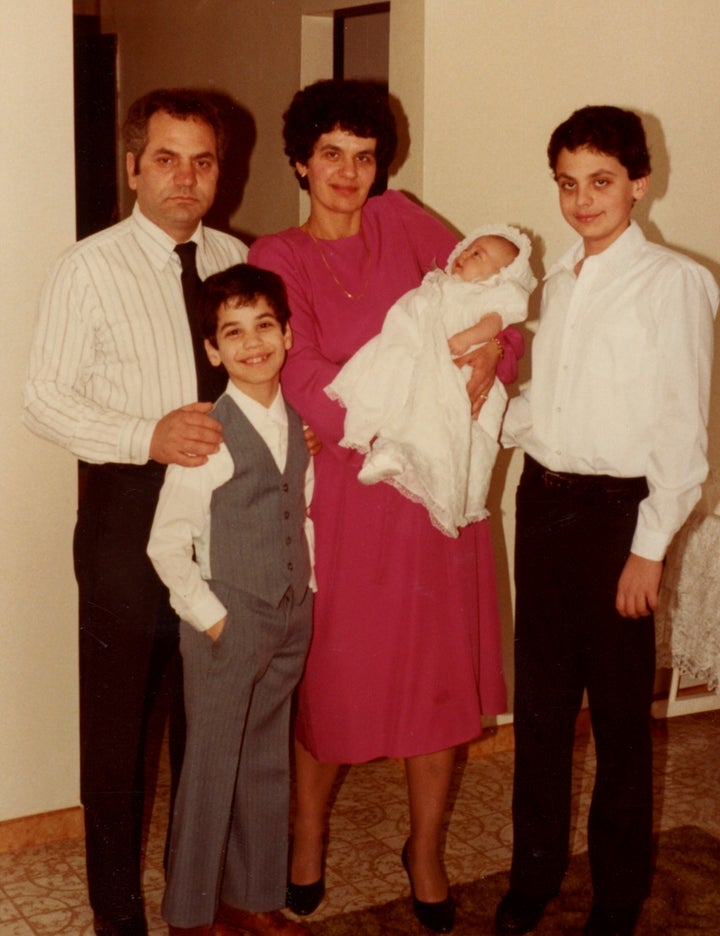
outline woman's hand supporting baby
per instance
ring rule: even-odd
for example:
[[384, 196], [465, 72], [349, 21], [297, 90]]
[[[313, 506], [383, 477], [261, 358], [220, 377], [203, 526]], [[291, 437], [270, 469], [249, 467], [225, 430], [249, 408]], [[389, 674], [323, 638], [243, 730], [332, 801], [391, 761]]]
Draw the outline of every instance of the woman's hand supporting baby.
[[455, 334], [448, 339], [448, 346], [458, 368], [468, 363], [474, 371], [467, 383], [468, 394], [471, 402], [471, 412], [475, 419], [487, 398], [494, 381], [498, 363], [502, 356], [502, 345], [498, 342], [492, 341], [502, 329], [502, 321], [498, 313], [492, 312], [484, 315], [476, 325]]

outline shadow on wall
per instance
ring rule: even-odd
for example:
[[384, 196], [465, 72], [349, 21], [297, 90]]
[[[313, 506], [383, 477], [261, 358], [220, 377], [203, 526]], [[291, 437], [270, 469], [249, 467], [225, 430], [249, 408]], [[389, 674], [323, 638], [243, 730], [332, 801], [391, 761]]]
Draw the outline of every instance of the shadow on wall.
[[389, 94], [389, 105], [396, 122], [397, 138], [397, 147], [395, 156], [389, 168], [388, 172], [389, 176], [395, 175], [401, 168], [407, 160], [410, 148], [410, 139], [409, 122], [406, 113], [400, 100], [394, 94]]
[[[645, 128], [652, 168], [651, 183], [648, 196], [636, 205], [634, 216], [649, 239], [685, 254], [709, 269], [716, 279], [720, 279], [720, 264], [716, 257], [705, 256], [690, 250], [683, 244], [668, 243], [659, 228], [650, 218], [654, 202], [663, 200], [672, 188], [670, 157], [667, 147], [664, 133], [660, 120], [653, 114], [638, 111]], [[675, 197], [679, 197], [676, 190], [681, 180], [675, 179], [676, 188]]]
[[233, 235], [250, 245], [254, 237], [250, 233], [232, 227], [231, 219], [242, 202], [249, 175], [251, 157], [256, 141], [257, 133], [255, 120], [251, 113], [229, 95], [218, 92], [204, 92], [218, 109], [224, 124], [226, 136], [226, 147], [215, 202], [203, 221], [207, 225]]

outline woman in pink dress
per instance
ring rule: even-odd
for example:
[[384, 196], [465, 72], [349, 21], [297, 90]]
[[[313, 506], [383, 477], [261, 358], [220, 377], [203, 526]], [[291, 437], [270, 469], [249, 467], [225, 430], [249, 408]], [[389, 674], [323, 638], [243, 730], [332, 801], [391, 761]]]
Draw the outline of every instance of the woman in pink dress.
[[[369, 82], [321, 81], [298, 92], [285, 116], [285, 149], [302, 187], [310, 192], [310, 215], [302, 226], [256, 240], [249, 261], [280, 273], [289, 291], [294, 341], [282, 376], [284, 394], [324, 444], [315, 461], [315, 489], [311, 512], [315, 527], [317, 591], [313, 638], [299, 695], [296, 727], [297, 806], [287, 905], [298, 914], [312, 913], [324, 895], [323, 857], [325, 809], [339, 765], [382, 757], [405, 758], [411, 829], [402, 856], [412, 887], [414, 912], [433, 932], [450, 932], [455, 912], [441, 858], [441, 833], [456, 746], [481, 734], [481, 716], [506, 710], [490, 532], [486, 520], [464, 528], [455, 540], [433, 528], [425, 508], [404, 498], [390, 484], [362, 485], [356, 478], [363, 456], [337, 445], [343, 434], [344, 410], [323, 391], [354, 351], [379, 332], [388, 308], [435, 266], [443, 267], [457, 237], [398, 191], [373, 194], [396, 152], [395, 125], [384, 89]], [[511, 328], [495, 341], [462, 360], [475, 366], [468, 390], [475, 407], [482, 405], [498, 366], [500, 379], [514, 379], [523, 341]]]

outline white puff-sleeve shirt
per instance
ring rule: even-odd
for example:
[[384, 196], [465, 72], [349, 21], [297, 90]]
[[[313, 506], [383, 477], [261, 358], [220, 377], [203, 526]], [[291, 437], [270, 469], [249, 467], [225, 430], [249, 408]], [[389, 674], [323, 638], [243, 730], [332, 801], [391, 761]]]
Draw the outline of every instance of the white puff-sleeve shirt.
[[538, 332], [532, 345], [532, 379], [520, 396], [510, 402], [503, 430], [502, 444], [519, 446], [548, 469], [575, 473], [647, 478], [649, 494], [641, 503], [631, 552], [650, 559], [662, 559], [671, 540], [694, 506], [707, 473], [707, 424], [713, 345], [713, 318], [718, 308], [718, 287], [710, 272], [689, 258], [647, 240], [635, 223], [602, 253], [585, 258], [578, 276], [573, 271], [583, 256], [583, 242], [578, 242], [546, 275]]

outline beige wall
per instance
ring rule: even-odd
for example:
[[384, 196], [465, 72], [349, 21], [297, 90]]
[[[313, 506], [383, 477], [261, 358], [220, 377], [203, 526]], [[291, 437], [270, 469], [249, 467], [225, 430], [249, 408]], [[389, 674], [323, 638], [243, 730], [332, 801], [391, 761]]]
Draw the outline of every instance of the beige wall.
[[21, 398], [37, 296], [46, 267], [74, 237], [74, 203], [72, 97], [72, 6], [70, 0], [25, 0], [4, 20], [0, 38], [0, 94], [4, 245], [0, 274], [0, 376], [3, 405], [0, 409], [0, 522], [2, 549], [0, 574], [0, 820], [64, 807], [77, 802], [76, 600], [71, 565], [70, 543], [75, 501], [75, 462], [69, 455], [29, 434], [20, 424]]
[[[653, 236], [702, 258], [720, 273], [720, 186], [716, 185], [719, 129], [715, 89], [720, 85], [720, 27], [715, 0], [609, 0], [602, 6], [587, 0], [391, 0], [390, 89], [399, 98], [410, 133], [410, 154], [391, 184], [409, 190], [462, 231], [490, 219], [520, 224], [535, 238], [537, 273], [570, 242], [572, 235], [560, 220], [544, 154], [549, 133], [571, 110], [587, 103], [613, 103], [638, 109], [647, 121], [655, 161], [654, 196], [644, 203], [640, 219]], [[3, 27], [1, 99], [4, 123], [14, 134], [3, 134], [6, 213], [15, 236], [1, 271], [3, 335], [0, 352], [5, 405], [1, 416], [4, 444], [0, 473], [5, 560], [0, 567], [0, 599], [4, 613], [0, 639], [0, 819], [60, 808], [77, 803], [75, 593], [70, 557], [74, 496], [73, 460], [20, 427], [20, 392], [37, 292], [47, 263], [73, 238], [71, 85], [71, 0], [24, 0]], [[281, 114], [300, 82], [327, 74], [323, 44], [328, 25], [314, 18], [354, 0], [175, 0], [171, 19], [165, 0], [95, 0], [108, 28], [120, 32], [120, 111], [136, 96], [160, 84], [193, 84], [229, 95], [252, 114], [258, 132], [242, 202], [232, 213], [233, 228], [255, 235], [297, 222], [297, 187], [281, 149]], [[493, 490], [494, 526], [507, 648], [511, 633], [511, 598], [506, 551], [512, 544], [512, 497], [518, 460], [502, 459]], [[309, 60], [301, 55], [301, 34], [314, 50]]]
[[[720, 188], [712, 183], [720, 138], [713, 88], [720, 34], [717, 6], [709, 0], [609, 0], [602, 4], [564, 0], [550, 4], [535, 0], [483, 0], [481, 5], [471, 0], [427, 0], [426, 9], [427, 64], [425, 85], [426, 135], [426, 197], [439, 203], [463, 229], [476, 222], [478, 215], [501, 218], [526, 225], [545, 240], [549, 257], [555, 258], [573, 235], [560, 219], [544, 153], [550, 131], [574, 109], [587, 104], [611, 103], [637, 110], [645, 120], [655, 166], [652, 196], [643, 206], [656, 233], [667, 242], [718, 261], [718, 207]], [[482, 24], [471, 27], [482, 8]]]

